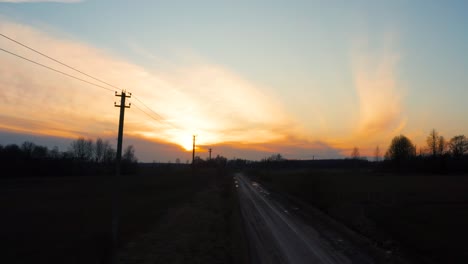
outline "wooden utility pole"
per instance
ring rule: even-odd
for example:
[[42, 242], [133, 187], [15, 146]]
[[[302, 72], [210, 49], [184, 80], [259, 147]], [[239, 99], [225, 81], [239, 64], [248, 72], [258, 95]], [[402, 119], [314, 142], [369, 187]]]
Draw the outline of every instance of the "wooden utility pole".
[[120, 104], [114, 103], [114, 107], [120, 107], [120, 111], [118, 133], [117, 147], [116, 160], [116, 177], [113, 182], [112, 199], [112, 246], [112, 263], [115, 264], [117, 263], [117, 256], [116, 252], [118, 239], [119, 211], [120, 180], [121, 168], [122, 144], [123, 138], [124, 116], [125, 112], [125, 108], [130, 108], [130, 103], [127, 107], [124, 99], [132, 97], [130, 92], [128, 96], [123, 89], [120, 95], [115, 92], [115, 97], [121, 97]]
[[211, 158], [212, 148], [209, 148], [209, 160], [211, 160]]
[[192, 165], [194, 165], [195, 152], [195, 148], [196, 144], [195, 143], [196, 139], [196, 135], [193, 135], [193, 145], [192, 160]]

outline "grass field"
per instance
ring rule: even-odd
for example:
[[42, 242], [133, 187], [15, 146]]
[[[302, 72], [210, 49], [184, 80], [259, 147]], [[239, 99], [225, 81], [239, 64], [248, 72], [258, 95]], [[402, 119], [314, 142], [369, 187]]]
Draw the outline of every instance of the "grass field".
[[243, 235], [243, 230], [238, 208], [238, 200], [234, 188], [232, 178], [224, 177], [213, 182], [202, 191], [197, 193], [191, 200], [177, 207], [173, 208], [148, 232], [142, 235], [127, 245], [120, 253], [120, 263], [163, 263], [167, 264], [184, 263], [247, 263], [247, 244]]
[[[110, 248], [111, 214], [111, 196], [112, 177], [63, 177], [55, 178], [3, 179], [0, 183], [0, 246], [2, 253], [2, 263], [105, 263], [108, 259]], [[190, 170], [183, 169], [159, 170], [155, 173], [147, 169], [140, 175], [122, 177], [120, 196], [120, 213], [119, 248], [123, 248], [130, 242], [151, 230], [174, 209], [190, 201], [211, 184], [218, 175], [212, 171], [200, 171], [194, 176]], [[179, 223], [192, 220], [184, 217]], [[192, 211], [193, 217], [197, 217], [198, 211]], [[232, 205], [226, 201], [225, 207]], [[226, 221], [231, 221], [231, 214]]]
[[468, 259], [468, 243], [466, 239], [468, 235], [468, 181], [468, 175], [443, 175], [379, 174], [368, 171], [350, 170], [280, 170], [274, 171], [262, 170], [253, 172], [260, 180], [273, 188], [293, 195], [316, 206], [335, 218], [345, 223], [353, 229], [373, 239], [375, 243], [395, 253], [402, 251], [407, 254], [417, 263], [466, 263]]

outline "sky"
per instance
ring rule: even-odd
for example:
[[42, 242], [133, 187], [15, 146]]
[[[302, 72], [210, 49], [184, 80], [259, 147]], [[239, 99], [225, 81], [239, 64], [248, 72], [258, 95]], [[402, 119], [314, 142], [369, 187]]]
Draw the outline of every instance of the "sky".
[[272, 1], [178, 1], [58, 0], [54, 1], [0, 0], [0, 33], [112, 85], [108, 86], [45, 58], [0, 36], [0, 48], [104, 87], [97, 87], [41, 67], [0, 50], [0, 145], [32, 140], [65, 150], [70, 141], [79, 137], [94, 138], [100, 137], [116, 143], [119, 110], [113, 104], [120, 99], [113, 94], [123, 89], [132, 94], [125, 115], [124, 145], [133, 144], [140, 161], [188, 160], [191, 156], [192, 135], [197, 135], [197, 154], [206, 159], [208, 148], [212, 148], [214, 155], [258, 160], [278, 152], [289, 159], [318, 159], [347, 157], [355, 146], [362, 156], [373, 156], [377, 145], [383, 154], [394, 136], [405, 134], [420, 148], [431, 130], [435, 129], [447, 139], [460, 134], [468, 135], [468, 121], [465, 102], [468, 97], [468, 32], [463, 27], [468, 24], [468, 1]]

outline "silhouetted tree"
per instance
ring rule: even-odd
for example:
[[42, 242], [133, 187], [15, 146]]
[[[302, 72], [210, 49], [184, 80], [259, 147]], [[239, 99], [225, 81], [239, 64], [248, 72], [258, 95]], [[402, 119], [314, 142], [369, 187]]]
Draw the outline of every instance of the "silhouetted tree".
[[445, 154], [447, 149], [447, 145], [444, 137], [443, 136], [439, 136], [439, 141], [437, 146], [438, 150], [438, 154], [440, 155], [444, 155]]
[[61, 156], [60, 152], [57, 146], [53, 146], [55, 147], [53, 149], [49, 151], [49, 156], [51, 159], [58, 160]]
[[386, 153], [385, 156], [386, 159], [399, 162], [402, 161], [407, 160], [415, 156], [416, 154], [416, 149], [414, 145], [412, 143], [406, 136], [402, 135], [393, 138], [389, 148]]
[[105, 151], [104, 141], [100, 138], [99, 137], [96, 141], [95, 146], [94, 144], [95, 149], [94, 150], [94, 154], [96, 162], [102, 162], [104, 157]]
[[437, 131], [434, 128], [430, 133], [426, 140], [428, 147], [429, 150], [433, 157], [435, 157], [437, 154], [437, 144], [439, 136]]
[[22, 156], [23, 155], [21, 149], [15, 144], [9, 144], [4, 147], [4, 156], [7, 160], [16, 159], [20, 159]]
[[122, 157], [122, 159], [124, 162], [135, 163], [137, 162], [137, 159], [135, 155], [135, 149], [133, 145], [130, 145], [125, 148], [124, 153]]
[[[0, 145], [0, 166], [6, 171], [13, 171], [16, 173], [7, 175], [5, 177], [25, 177], [75, 175], [99, 175], [112, 173], [114, 167], [112, 163], [115, 161], [116, 154], [114, 150], [107, 141], [97, 140], [99, 147], [97, 152], [91, 139], [78, 138], [70, 144], [68, 151], [60, 152], [56, 146], [51, 150], [44, 146], [37, 145], [29, 141], [23, 142], [20, 146], [13, 144], [4, 146]], [[125, 150], [123, 158], [127, 161], [124, 168], [126, 173], [134, 173], [137, 168], [137, 160], [133, 146], [130, 146]], [[101, 164], [94, 162], [99, 160]]]
[[205, 159], [204, 161], [200, 156], [195, 156], [194, 159], [193, 164], [197, 164], [195, 165], [199, 166], [205, 163]]
[[26, 158], [32, 158], [33, 153], [34, 149], [36, 146], [33, 142], [27, 141], [25, 141], [21, 146], [21, 150], [23, 154]]
[[464, 155], [464, 154], [468, 152], [468, 139], [463, 135], [457, 135], [459, 136], [454, 136], [449, 142], [448, 146], [449, 146], [450, 153], [455, 157], [459, 157]]
[[116, 150], [109, 145], [107, 141], [106, 140], [107, 145], [106, 145], [103, 158], [103, 162], [108, 163], [110, 163], [114, 161], [116, 157]]
[[360, 159], [360, 155], [359, 150], [357, 147], [354, 147], [351, 153], [351, 158], [355, 160], [356, 160]]
[[94, 145], [94, 155], [96, 162], [102, 163], [105, 162], [109, 162], [113, 160], [115, 156], [115, 153], [107, 140], [105, 141], [100, 138], [99, 137]]
[[434, 128], [430, 133], [426, 140], [426, 142], [428, 146], [429, 151], [432, 155], [434, 157], [438, 156], [443, 155], [446, 149], [446, 143], [444, 137], [440, 135], [439, 134]]
[[420, 146], [419, 149], [419, 157], [422, 157], [424, 154], [424, 152], [422, 148]]
[[374, 160], [377, 162], [381, 161], [380, 160], [380, 150], [379, 146], [377, 146], [374, 152]]
[[223, 157], [224, 156], [217, 155], [215, 159], [213, 159], [214, 163], [219, 166], [223, 167], [226, 166], [227, 162], [227, 158]]
[[67, 160], [73, 159], [74, 157], [74, 156], [73, 152], [69, 150], [70, 151], [64, 151], [61, 155], [62, 159]]
[[285, 160], [282, 155], [278, 153], [279, 154], [274, 154], [269, 157], [262, 160], [263, 161], [270, 162], [283, 161]]
[[73, 155], [73, 157], [83, 161], [88, 161], [92, 159], [93, 155], [93, 143], [91, 139], [86, 140], [82, 137], [81, 137], [71, 143], [70, 147], [70, 151]]
[[48, 148], [45, 146], [39, 146], [35, 145], [32, 154], [32, 158], [35, 159], [44, 159], [48, 158], [49, 152]]

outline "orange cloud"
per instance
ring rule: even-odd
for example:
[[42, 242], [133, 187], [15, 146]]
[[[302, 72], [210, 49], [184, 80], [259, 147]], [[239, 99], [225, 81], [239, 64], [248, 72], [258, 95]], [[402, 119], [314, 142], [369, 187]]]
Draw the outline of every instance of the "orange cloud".
[[[2, 21], [0, 29], [4, 34], [31, 46], [40, 51], [66, 63], [127, 90], [164, 118], [160, 123], [153, 119], [159, 119], [138, 100], [130, 99], [134, 107], [126, 110], [125, 133], [130, 136], [142, 137], [155, 142], [163, 141], [177, 144], [187, 149], [191, 149], [191, 135], [197, 133], [199, 144], [218, 144], [222, 142], [264, 143], [281, 139], [287, 134], [293, 132], [296, 126], [286, 114], [281, 103], [269, 96], [260, 88], [221, 66], [200, 61], [165, 71], [153, 71], [123, 60], [111, 54], [82, 43], [50, 34], [25, 25]], [[113, 106], [113, 102], [119, 99], [111, 92], [91, 86], [24, 61], [5, 53], [0, 53], [0, 110], [3, 115], [1, 129], [56, 136], [67, 136], [74, 137], [78, 135], [115, 136], [118, 122], [118, 109]], [[98, 81], [90, 79], [11, 42], [1, 37], [0, 44], [3, 48], [52, 67], [95, 83]], [[137, 109], [141, 109], [154, 116], [152, 119]]]
[[[133, 92], [132, 107], [126, 110], [125, 133], [128, 138], [139, 138], [158, 144], [162, 142], [178, 145], [181, 149], [190, 150], [192, 146], [192, 135], [197, 134], [197, 143], [200, 147], [217, 146], [235, 153], [232, 149], [243, 150], [252, 149], [252, 154], [280, 152], [289, 157], [335, 157], [341, 154], [347, 155], [354, 145], [360, 147], [362, 155], [370, 155], [378, 144], [383, 150], [390, 139], [404, 129], [406, 122], [402, 107], [403, 93], [396, 72], [400, 55], [390, 47], [391, 38], [386, 39], [383, 50], [373, 53], [369, 46], [363, 45], [353, 49], [351, 66], [358, 103], [359, 120], [351, 131], [340, 131], [341, 137], [336, 137], [330, 120], [317, 113], [319, 126], [318, 131], [305, 131], [295, 119], [289, 116], [285, 107], [264, 88], [252, 83], [226, 68], [189, 55], [184, 62], [175, 63], [154, 69], [149, 69], [124, 60], [112, 54], [85, 44], [52, 34], [27, 26], [0, 20], [0, 31], [7, 35], [108, 82]], [[26, 62], [5, 53], [0, 53], [0, 106], [1, 130], [74, 138], [78, 136], [116, 138], [118, 110], [112, 103], [118, 99], [112, 92], [97, 88]], [[97, 82], [38, 55], [5, 39], [0, 38], [0, 47], [92, 82]], [[151, 53], [140, 49], [137, 53], [144, 54], [151, 60], [158, 59]], [[160, 114], [155, 116], [145, 105]], [[321, 139], [308, 136], [320, 134]], [[139, 109], [146, 111], [148, 115], [142, 113]], [[144, 105], [136, 98], [144, 101]]]
[[359, 147], [362, 156], [373, 156], [376, 146], [380, 146], [381, 152], [386, 148], [392, 137], [399, 134], [406, 127], [406, 119], [403, 108], [402, 102], [404, 92], [397, 76], [397, 66], [400, 59], [399, 53], [392, 49], [393, 35], [386, 35], [381, 49], [372, 50], [366, 41], [355, 47], [352, 53], [352, 70], [355, 87], [358, 99], [358, 103], [359, 119], [353, 132], [349, 137], [335, 140], [335, 142], [329, 142], [334, 146], [343, 149], [343, 154], [348, 156], [354, 146]]

